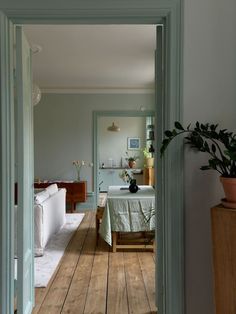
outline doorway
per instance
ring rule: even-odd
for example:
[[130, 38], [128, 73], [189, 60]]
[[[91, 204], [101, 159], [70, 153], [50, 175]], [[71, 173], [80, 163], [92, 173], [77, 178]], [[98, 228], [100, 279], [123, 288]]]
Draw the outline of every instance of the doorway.
[[[70, 167], [71, 161], [76, 158], [87, 158], [86, 161], [90, 160], [90, 156], [87, 150], [92, 143], [89, 139], [90, 120], [84, 119], [89, 115], [85, 107], [75, 111], [76, 108], [72, 99], [74, 97], [79, 103], [81, 99], [76, 97], [76, 95], [68, 96], [61, 94], [59, 96], [52, 93], [45, 96], [46, 100], [45, 99], [34, 108], [35, 113], [37, 117], [35, 132], [35, 138], [42, 143], [41, 147], [36, 143], [36, 149], [37, 167], [35, 176], [40, 178], [40, 180], [56, 178], [58, 180], [67, 179], [64, 177], [53, 177], [54, 173], [58, 173], [55, 165], [63, 158], [63, 164], [59, 167], [60, 175], [64, 169], [64, 165]], [[139, 117], [145, 117], [148, 115], [154, 116], [154, 112], [147, 111], [142, 102], [145, 99], [151, 99], [150, 107], [155, 107], [154, 103], [155, 99], [152, 93], [152, 97], [144, 96], [138, 91], [139, 93], [133, 101], [137, 101], [135, 107], [139, 110], [131, 112], [126, 110], [122, 113], [116, 112], [122, 116], [131, 115]], [[107, 108], [111, 107], [114, 98], [119, 99], [115, 102], [117, 103], [121, 102], [121, 95], [123, 98], [122, 100], [125, 104], [126, 108], [129, 108], [132, 95], [126, 95], [128, 89], [126, 86], [126, 90], [119, 96], [115, 94], [110, 94], [110, 103]], [[38, 167], [40, 162], [46, 165], [50, 168], [51, 174], [42, 174], [42, 171], [46, 172], [45, 169]], [[56, 112], [57, 119], [56, 130], [53, 126], [53, 120], [50, 120]], [[57, 137], [60, 138], [60, 144], [58, 149], [54, 143], [50, 145]], [[65, 131], [70, 136], [66, 140], [66, 142], [63, 142], [63, 134]], [[154, 51], [152, 51], [153, 66], [152, 73], [154, 78]], [[60, 153], [62, 148], [65, 149], [67, 146], [66, 155]], [[69, 124], [64, 123], [68, 116], [70, 117]], [[68, 145], [69, 140], [73, 143], [77, 143], [77, 145]], [[80, 111], [83, 113], [83, 119], [79, 118]], [[53, 145], [53, 150], [51, 153], [55, 155], [48, 156], [52, 147]], [[80, 142], [82, 138], [86, 143], [85, 147], [81, 142]], [[85, 96], [83, 100], [84, 102], [83, 107], [87, 104]], [[35, 58], [40, 58], [40, 54], [32, 57]], [[78, 153], [73, 146], [78, 146]], [[67, 178], [73, 180], [73, 172], [71, 177]], [[42, 136], [46, 131], [47, 137]], [[83, 135], [83, 128], [87, 131]], [[85, 154], [81, 157], [81, 150]], [[31, 42], [35, 40], [32, 35]], [[47, 50], [46, 45], [42, 49]], [[155, 46], [155, 35], [154, 40], [153, 46]], [[60, 100], [64, 99], [65, 104]], [[73, 114], [69, 115], [68, 110]], [[45, 152], [44, 147], [48, 147]], [[154, 30], [155, 33], [155, 27], [151, 26]], [[82, 175], [85, 174], [84, 168]], [[109, 25], [105, 27], [109, 29]], [[126, 25], [126, 29], [130, 27]], [[96, 174], [93, 178], [97, 178]], [[53, 160], [52, 164], [49, 163]], [[75, 119], [73, 121], [73, 115]], [[89, 126], [86, 128], [86, 124]]]
[[[176, 313], [182, 313], [182, 298], [179, 294], [183, 294], [183, 289], [179, 289], [179, 283], [181, 287], [183, 287], [181, 278], [182, 274], [181, 268], [182, 255], [181, 232], [179, 233], [180, 230], [182, 230], [182, 223], [175, 228], [170, 220], [175, 218], [174, 216], [169, 220], [165, 220], [172, 215], [168, 215], [168, 213], [171, 209], [173, 204], [175, 204], [174, 206], [177, 212], [181, 215], [181, 199], [176, 203], [177, 196], [176, 198], [172, 196], [174, 198], [168, 201], [168, 207], [164, 200], [164, 199], [159, 198], [161, 215], [161, 225], [165, 225], [165, 229], [163, 235], [164, 241], [160, 240], [160, 248], [163, 253], [163, 255], [159, 261], [159, 266], [163, 266], [165, 273], [165, 279], [160, 277], [159, 279], [161, 282], [165, 292], [161, 291], [160, 302], [159, 304], [161, 313], [167, 313], [168, 308], [175, 308]], [[174, 97], [178, 94], [178, 84], [176, 85], [174, 81], [178, 82], [178, 75], [173, 69], [173, 63], [169, 63], [171, 70], [168, 74], [166, 68], [167, 91], [165, 95], [158, 95], [161, 99], [161, 103], [163, 104], [163, 99], [167, 98], [168, 102], [166, 108], [161, 108], [160, 117], [162, 117], [162, 113], [166, 113], [167, 116], [172, 118], [170, 119], [162, 119], [160, 126], [160, 137], [162, 133], [165, 126], [166, 129], [170, 123], [170, 120], [179, 118], [179, 112], [175, 110], [177, 105], [174, 106], [173, 101]], [[176, 38], [168, 36], [167, 40], [168, 44], [170, 39], [171, 45], [167, 45], [169, 50], [172, 46], [172, 51], [177, 51], [177, 45]], [[180, 244], [178, 252], [172, 250], [172, 237], [177, 235], [178, 243]], [[170, 187], [170, 180], [167, 179], [165, 182], [165, 188], [160, 189], [160, 195], [163, 195], [165, 189], [165, 196]], [[168, 58], [176, 59], [177, 61], [179, 57], [178, 53], [174, 57], [172, 53], [168, 54], [165, 50], [166, 62], [171, 62]], [[169, 166], [171, 161], [170, 159], [169, 161], [165, 163], [164, 169], [158, 177], [162, 181], [163, 176], [163, 172], [168, 173], [168, 164]], [[170, 33], [173, 34], [174, 33], [175, 23], [171, 24], [170, 22]], [[168, 230], [172, 230], [171, 235], [172, 236], [168, 236]], [[176, 113], [171, 116], [169, 109]], [[109, 13], [110, 20], [116, 21], [116, 18], [111, 18]], [[178, 171], [182, 167], [178, 168], [175, 164], [175, 167]], [[167, 262], [171, 257], [172, 263]], [[174, 146], [173, 150], [179, 151]], [[178, 268], [178, 272], [174, 272], [175, 269]], [[178, 284], [173, 283], [177, 279]], [[9, 271], [6, 275], [12, 274]], [[175, 74], [170, 77], [170, 73]], [[176, 293], [171, 293], [172, 289]], [[169, 171], [171, 171], [172, 167], [170, 167]], [[178, 307], [174, 307], [174, 303]], [[164, 255], [164, 260], [161, 259]], [[171, 81], [173, 84], [172, 86], [170, 83]], [[173, 12], [172, 19], [174, 15], [175, 16]], [[153, 19], [149, 19], [149, 23], [150, 21]], [[177, 24], [179, 22], [175, 20]], [[180, 191], [176, 191], [177, 194]], [[177, 52], [172, 52], [175, 54]], [[168, 86], [170, 88], [168, 91]], [[176, 50], [174, 48], [176, 46]]]

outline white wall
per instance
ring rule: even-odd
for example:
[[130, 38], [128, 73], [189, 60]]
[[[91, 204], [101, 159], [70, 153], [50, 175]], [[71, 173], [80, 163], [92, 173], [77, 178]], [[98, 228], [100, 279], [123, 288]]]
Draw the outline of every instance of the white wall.
[[[217, 0], [185, 0], [184, 5], [184, 76], [183, 109], [185, 125], [196, 120], [207, 122], [219, 123], [221, 127], [236, 131], [236, 38], [235, 34], [236, 26], [236, 0], [221, 1]], [[186, 152], [185, 157], [185, 238], [186, 252], [185, 256], [186, 294], [186, 314], [213, 314], [213, 283], [211, 249], [210, 208], [219, 203], [223, 195], [223, 191], [218, 180], [216, 172], [201, 172], [199, 168], [205, 159], [204, 155]]]
[[[139, 137], [140, 141], [141, 149], [146, 147], [146, 140], [145, 142], [146, 134], [146, 117], [99, 117], [98, 120], [98, 146], [100, 166], [102, 162], [107, 166], [109, 166], [109, 159], [112, 158], [115, 165], [118, 166], [122, 166], [121, 161], [122, 156], [124, 160], [127, 151], [130, 156], [138, 155], [141, 159], [137, 160], [136, 168], [143, 168], [143, 155], [142, 150], [139, 151], [135, 150], [127, 150], [127, 137]], [[113, 121], [120, 127], [120, 132], [115, 132], [107, 131], [107, 127], [111, 125]]]
[[[139, 111], [141, 104], [148, 110], [153, 110], [155, 101], [153, 94], [69, 94], [44, 94], [40, 103], [34, 107], [34, 128], [35, 150], [35, 176], [42, 180], [47, 179], [56, 180], [76, 180], [76, 173], [71, 161], [76, 160], [83, 160], [91, 162], [93, 158], [93, 111], [104, 110], [114, 110], [116, 111], [135, 110]], [[92, 169], [87, 167], [82, 169], [81, 178], [88, 181], [88, 191], [93, 191]]]

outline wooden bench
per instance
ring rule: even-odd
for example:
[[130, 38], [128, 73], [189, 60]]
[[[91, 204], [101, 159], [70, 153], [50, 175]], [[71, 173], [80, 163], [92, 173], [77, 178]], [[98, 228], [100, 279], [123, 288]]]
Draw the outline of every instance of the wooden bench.
[[99, 233], [99, 229], [102, 219], [105, 208], [105, 205], [107, 197], [107, 193], [99, 193], [99, 199], [98, 203], [97, 210], [95, 218], [96, 234], [96, 243], [98, 246]]
[[96, 218], [96, 243], [98, 246], [99, 234], [99, 229], [102, 219], [105, 208], [106, 207], [97, 207]]
[[125, 232], [127, 233], [121, 232], [112, 232], [112, 251], [115, 252], [119, 249], [141, 249], [155, 251], [155, 247], [154, 232], [147, 231], [149, 232]]

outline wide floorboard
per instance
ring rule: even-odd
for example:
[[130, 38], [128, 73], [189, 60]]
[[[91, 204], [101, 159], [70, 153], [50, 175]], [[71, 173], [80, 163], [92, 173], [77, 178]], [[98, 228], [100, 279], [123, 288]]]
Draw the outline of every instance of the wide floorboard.
[[109, 246], [105, 242], [100, 239], [98, 246], [96, 246], [95, 223], [95, 216], [94, 212], [87, 212], [80, 226], [71, 240], [59, 265], [48, 285], [46, 288], [35, 288], [35, 295], [36, 303], [33, 313], [45, 314], [56, 313], [54, 314], [63, 313], [88, 314], [92, 313], [111, 314], [141, 314], [156, 313], [155, 298], [155, 267], [154, 256], [152, 252], [132, 251], [123, 251], [112, 253]]

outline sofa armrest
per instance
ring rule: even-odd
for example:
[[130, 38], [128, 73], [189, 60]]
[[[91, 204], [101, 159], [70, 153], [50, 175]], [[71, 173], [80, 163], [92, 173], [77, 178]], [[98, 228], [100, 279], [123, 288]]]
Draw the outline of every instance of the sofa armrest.
[[35, 255], [42, 255], [43, 251], [49, 240], [51, 236], [59, 231], [66, 221], [65, 212], [66, 214], [66, 189], [62, 188], [54, 194], [44, 201], [42, 204], [34, 206], [35, 214], [35, 220], [34, 224], [35, 228]]

